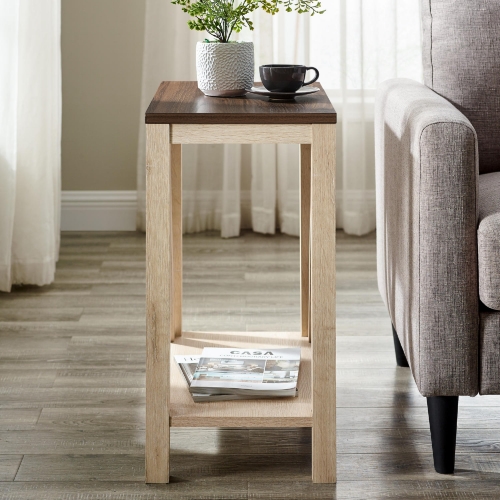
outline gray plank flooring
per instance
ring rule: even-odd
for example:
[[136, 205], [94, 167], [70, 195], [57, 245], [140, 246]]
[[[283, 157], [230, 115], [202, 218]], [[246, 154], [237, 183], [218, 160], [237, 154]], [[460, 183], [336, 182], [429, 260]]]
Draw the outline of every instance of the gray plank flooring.
[[[310, 429], [172, 429], [172, 482], [168, 485], [144, 485], [145, 365], [144, 333], [145, 237], [139, 233], [64, 233], [55, 284], [45, 287], [16, 287], [12, 294], [0, 294], [0, 499], [44, 500], [71, 499], [389, 499], [500, 499], [500, 397], [461, 398], [457, 447], [457, 470], [454, 476], [440, 476], [434, 472], [425, 401], [418, 393], [409, 371], [395, 366], [389, 318], [377, 291], [374, 234], [359, 238], [339, 232], [337, 253], [338, 291], [338, 485], [313, 485], [311, 481]], [[263, 236], [248, 232], [236, 239], [222, 240], [216, 232], [184, 237], [184, 329], [188, 331], [299, 331], [299, 241], [283, 235]]]

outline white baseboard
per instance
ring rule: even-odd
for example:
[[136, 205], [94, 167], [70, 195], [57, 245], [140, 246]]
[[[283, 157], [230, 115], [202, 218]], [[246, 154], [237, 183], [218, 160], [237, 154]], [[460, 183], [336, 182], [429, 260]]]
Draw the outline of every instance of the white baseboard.
[[[61, 231], [136, 231], [137, 191], [62, 191]], [[374, 190], [349, 191], [344, 194], [341, 190], [337, 192], [337, 227], [342, 229], [346, 223], [351, 229], [352, 234], [364, 234], [375, 227], [375, 194]], [[188, 205], [196, 198], [198, 212], [211, 214], [214, 218], [220, 217], [221, 192], [202, 191], [197, 193], [189, 192], [184, 193], [184, 201]], [[241, 204], [242, 208], [241, 221], [244, 228], [251, 227], [251, 197], [249, 191], [242, 191], [241, 196]], [[189, 228], [189, 209], [184, 214], [184, 224]]]
[[61, 231], [136, 231], [137, 191], [63, 191], [61, 199]]

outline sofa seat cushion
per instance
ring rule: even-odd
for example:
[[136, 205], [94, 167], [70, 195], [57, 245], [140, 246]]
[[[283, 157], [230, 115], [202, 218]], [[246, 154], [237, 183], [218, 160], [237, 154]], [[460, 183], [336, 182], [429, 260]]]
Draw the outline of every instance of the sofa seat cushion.
[[485, 174], [479, 176], [479, 208], [478, 247], [479, 281], [479, 293], [482, 303], [491, 309], [500, 311], [500, 172]]
[[500, 395], [500, 312], [491, 310], [484, 308], [480, 313], [479, 346], [479, 353], [480, 357], [479, 368], [479, 391], [481, 395]]

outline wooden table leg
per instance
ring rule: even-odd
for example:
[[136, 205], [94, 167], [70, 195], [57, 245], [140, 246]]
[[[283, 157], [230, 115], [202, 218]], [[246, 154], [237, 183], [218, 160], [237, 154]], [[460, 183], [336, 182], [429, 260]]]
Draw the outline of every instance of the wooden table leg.
[[171, 169], [172, 191], [172, 220], [173, 232], [172, 236], [173, 240], [173, 293], [172, 336], [172, 340], [181, 336], [182, 332], [182, 276], [183, 272], [182, 263], [182, 148], [180, 144], [171, 144]]
[[145, 450], [147, 483], [169, 483], [169, 462], [170, 430], [169, 411], [170, 389], [170, 352], [172, 300], [172, 230], [171, 151], [169, 125], [147, 125], [146, 208], [146, 441]]
[[312, 478], [315, 483], [336, 483], [336, 311], [335, 278], [335, 162], [336, 146], [335, 124], [312, 124], [311, 220], [311, 309], [312, 365], [313, 418], [312, 439]]
[[312, 330], [311, 325], [311, 281], [310, 277], [312, 273], [311, 272], [311, 238], [309, 238], [309, 290], [308, 301], [309, 299], [308, 308], [308, 339], [310, 344], [312, 339], [311, 334]]
[[310, 212], [311, 169], [311, 144], [301, 144], [300, 176], [300, 265], [301, 297], [300, 301], [301, 307], [301, 331], [303, 337], [309, 337], [309, 272]]

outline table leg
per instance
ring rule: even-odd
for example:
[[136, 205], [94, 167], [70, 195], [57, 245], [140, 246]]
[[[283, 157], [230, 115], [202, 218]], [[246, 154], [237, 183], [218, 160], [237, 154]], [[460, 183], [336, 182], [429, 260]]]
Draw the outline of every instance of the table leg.
[[336, 483], [336, 311], [335, 280], [335, 164], [336, 145], [335, 124], [312, 125], [311, 217], [311, 310], [312, 366], [313, 419], [312, 438], [312, 476], [315, 483]]
[[310, 344], [312, 339], [311, 334], [312, 330], [311, 325], [311, 278], [310, 280], [311, 272], [311, 257], [310, 259], [311, 251], [311, 238], [309, 238], [309, 285], [308, 290], [309, 288], [309, 292], [308, 301], [309, 299], [308, 308], [308, 319], [307, 317], [308, 323], [308, 338]]
[[183, 273], [182, 262], [182, 148], [180, 144], [171, 144], [171, 167], [172, 197], [173, 257], [173, 308], [172, 319], [173, 323], [171, 332], [172, 340], [182, 335], [182, 271]]
[[172, 298], [172, 225], [171, 158], [170, 129], [169, 125], [149, 124], [147, 128], [146, 205], [146, 439], [145, 450], [147, 483], [169, 483], [170, 423], [169, 418], [170, 382], [170, 353]]
[[309, 337], [309, 275], [310, 223], [310, 201], [311, 179], [311, 144], [301, 144], [300, 176], [300, 263], [301, 313], [301, 331], [303, 337]]

